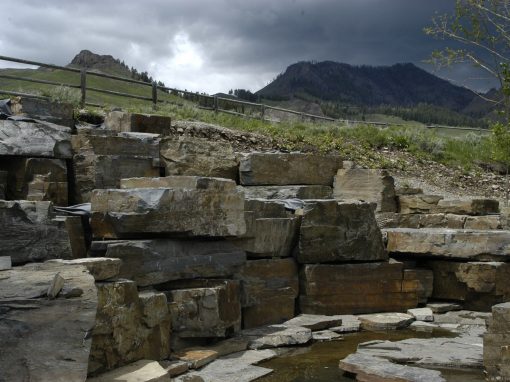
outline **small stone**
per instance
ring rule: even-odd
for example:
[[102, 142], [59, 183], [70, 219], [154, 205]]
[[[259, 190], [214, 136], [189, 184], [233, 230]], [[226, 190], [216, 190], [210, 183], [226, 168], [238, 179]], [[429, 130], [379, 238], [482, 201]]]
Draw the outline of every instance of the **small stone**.
[[47, 297], [50, 299], [55, 299], [62, 289], [64, 285], [65, 281], [65, 279], [59, 274], [61, 273], [56, 273], [47, 291]]
[[178, 360], [186, 362], [191, 369], [197, 369], [213, 361], [218, 357], [218, 353], [216, 351], [204, 349], [191, 349], [189, 350], [185, 350], [180, 352], [175, 355]]
[[9, 256], [0, 256], [0, 271], [5, 270], [9, 270], [12, 268], [12, 264], [11, 257]]
[[430, 322], [434, 321], [434, 317], [433, 312], [430, 308], [417, 308], [413, 309], [409, 309], [406, 313], [414, 317], [417, 321], [421, 321]]
[[379, 313], [381, 314], [376, 314], [360, 315], [359, 317], [361, 324], [362, 329], [369, 330], [392, 330], [401, 329], [407, 327], [414, 319], [412, 315], [401, 313]]

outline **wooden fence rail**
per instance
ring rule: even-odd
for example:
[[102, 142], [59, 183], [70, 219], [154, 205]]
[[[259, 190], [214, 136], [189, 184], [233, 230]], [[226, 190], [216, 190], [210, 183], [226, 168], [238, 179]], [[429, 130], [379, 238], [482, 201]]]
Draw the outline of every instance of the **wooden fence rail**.
[[[87, 91], [137, 99], [151, 102], [155, 108], [158, 103], [168, 102], [158, 98], [158, 90], [168, 93], [176, 93], [185, 97], [192, 97], [198, 100], [199, 108], [219, 112], [250, 118], [256, 118], [267, 120], [265, 116], [267, 109], [300, 116], [302, 120], [308, 119], [312, 121], [320, 120], [335, 123], [341, 123], [349, 125], [363, 124], [384, 127], [391, 126], [404, 126], [382, 122], [375, 122], [338, 119], [306, 113], [265, 104], [195, 93], [188, 91], [159, 85], [155, 82], [151, 83], [113, 75], [69, 67], [16, 58], [0, 55], [0, 60], [29, 65], [72, 72], [80, 75], [80, 81], [79, 85], [8, 75], [0, 73], [0, 78], [37, 83], [55, 86], [62, 86], [71, 88], [80, 89], [81, 97], [81, 107], [88, 106], [103, 107], [103, 105], [87, 102]], [[150, 96], [144, 96], [87, 86], [87, 76], [92, 76], [104, 78], [150, 87], [151, 91]], [[254, 108], [259, 110], [259, 117], [230, 110], [220, 107], [220, 101], [227, 105], [237, 104]], [[483, 132], [487, 129], [477, 128], [429, 125], [425, 127], [432, 128], [452, 129]], [[17, 96], [39, 98], [49, 98], [43, 96], [0, 89], [0, 94], [9, 94]], [[207, 100], [212, 101], [212, 106], [207, 106]], [[200, 100], [204, 100], [203, 105]]]

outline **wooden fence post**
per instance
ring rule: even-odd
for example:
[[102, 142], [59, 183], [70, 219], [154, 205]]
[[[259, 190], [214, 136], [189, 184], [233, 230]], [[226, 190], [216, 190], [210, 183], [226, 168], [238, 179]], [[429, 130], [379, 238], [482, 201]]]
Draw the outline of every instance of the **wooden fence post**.
[[85, 107], [86, 99], [86, 69], [81, 69], [80, 74], [80, 80], [81, 98], [80, 107], [83, 108]]
[[158, 83], [154, 82], [152, 84], [152, 95], [153, 109], [155, 110], [157, 106], [157, 84]]
[[216, 95], [214, 98], [214, 110], [216, 114], [218, 111], [218, 98]]
[[261, 117], [260, 115], [261, 120], [264, 120], [265, 110], [265, 105], [263, 104], [261, 104]]

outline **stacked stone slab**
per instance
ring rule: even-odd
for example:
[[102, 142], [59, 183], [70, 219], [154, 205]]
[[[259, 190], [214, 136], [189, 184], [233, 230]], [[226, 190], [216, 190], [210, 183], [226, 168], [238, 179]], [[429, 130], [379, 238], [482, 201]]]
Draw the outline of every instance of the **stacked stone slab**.
[[387, 249], [392, 255], [404, 260], [412, 260], [420, 266], [431, 270], [434, 276], [432, 298], [437, 299], [463, 302], [464, 308], [489, 311], [493, 304], [506, 301], [510, 298], [510, 292], [504, 280], [508, 278], [510, 267], [510, 231], [501, 230], [501, 224], [498, 201], [489, 199], [465, 199], [449, 200], [437, 195], [426, 195], [418, 191], [410, 193], [403, 191], [398, 197], [400, 210], [396, 213], [379, 214], [378, 218], [380, 226], [385, 227], [384, 231], [387, 238]]
[[121, 111], [111, 111], [106, 116], [104, 122], [106, 129], [118, 132], [132, 132], [165, 135], [169, 134], [171, 126], [171, 118], [167, 116], [132, 113]]
[[487, 376], [487, 380], [504, 381], [510, 379], [510, 303], [506, 302], [492, 307], [492, 317], [488, 321], [488, 326], [487, 333], [484, 334], [483, 347], [483, 361]]
[[72, 144], [74, 153], [73, 160], [74, 177], [75, 181], [74, 188], [74, 200], [78, 203], [89, 202], [91, 191], [96, 189], [120, 188], [120, 182], [122, 178], [160, 176], [159, 151], [159, 135], [143, 133], [117, 132], [109, 130], [85, 127], [78, 127], [77, 135], [72, 136]]

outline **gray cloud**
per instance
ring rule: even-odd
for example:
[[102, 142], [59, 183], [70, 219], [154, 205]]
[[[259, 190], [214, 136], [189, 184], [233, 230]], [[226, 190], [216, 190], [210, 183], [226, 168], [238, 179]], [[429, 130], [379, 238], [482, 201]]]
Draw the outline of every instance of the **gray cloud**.
[[[85, 0], [8, 0], [2, 2], [3, 9], [13, 10], [0, 25], [0, 54], [61, 64], [67, 64], [80, 49], [88, 49], [101, 54], [110, 54], [141, 70], [148, 70], [150, 74], [172, 86], [207, 92], [225, 91], [231, 88], [248, 88], [254, 91], [263, 86], [289, 65], [299, 60], [332, 60], [354, 64], [389, 65], [398, 62], [413, 62], [427, 68], [423, 62], [433, 49], [441, 47], [443, 43], [424, 35], [422, 31], [436, 11], [440, 13], [452, 11], [455, 0], [259, 0], [255, 1], [235, 0], [147, 0], [141, 1]], [[487, 81], [461, 82], [474, 74], [473, 70], [462, 68], [442, 74], [462, 83], [482, 90], [493, 84]], [[13, 65], [0, 61], [1, 68]]]

